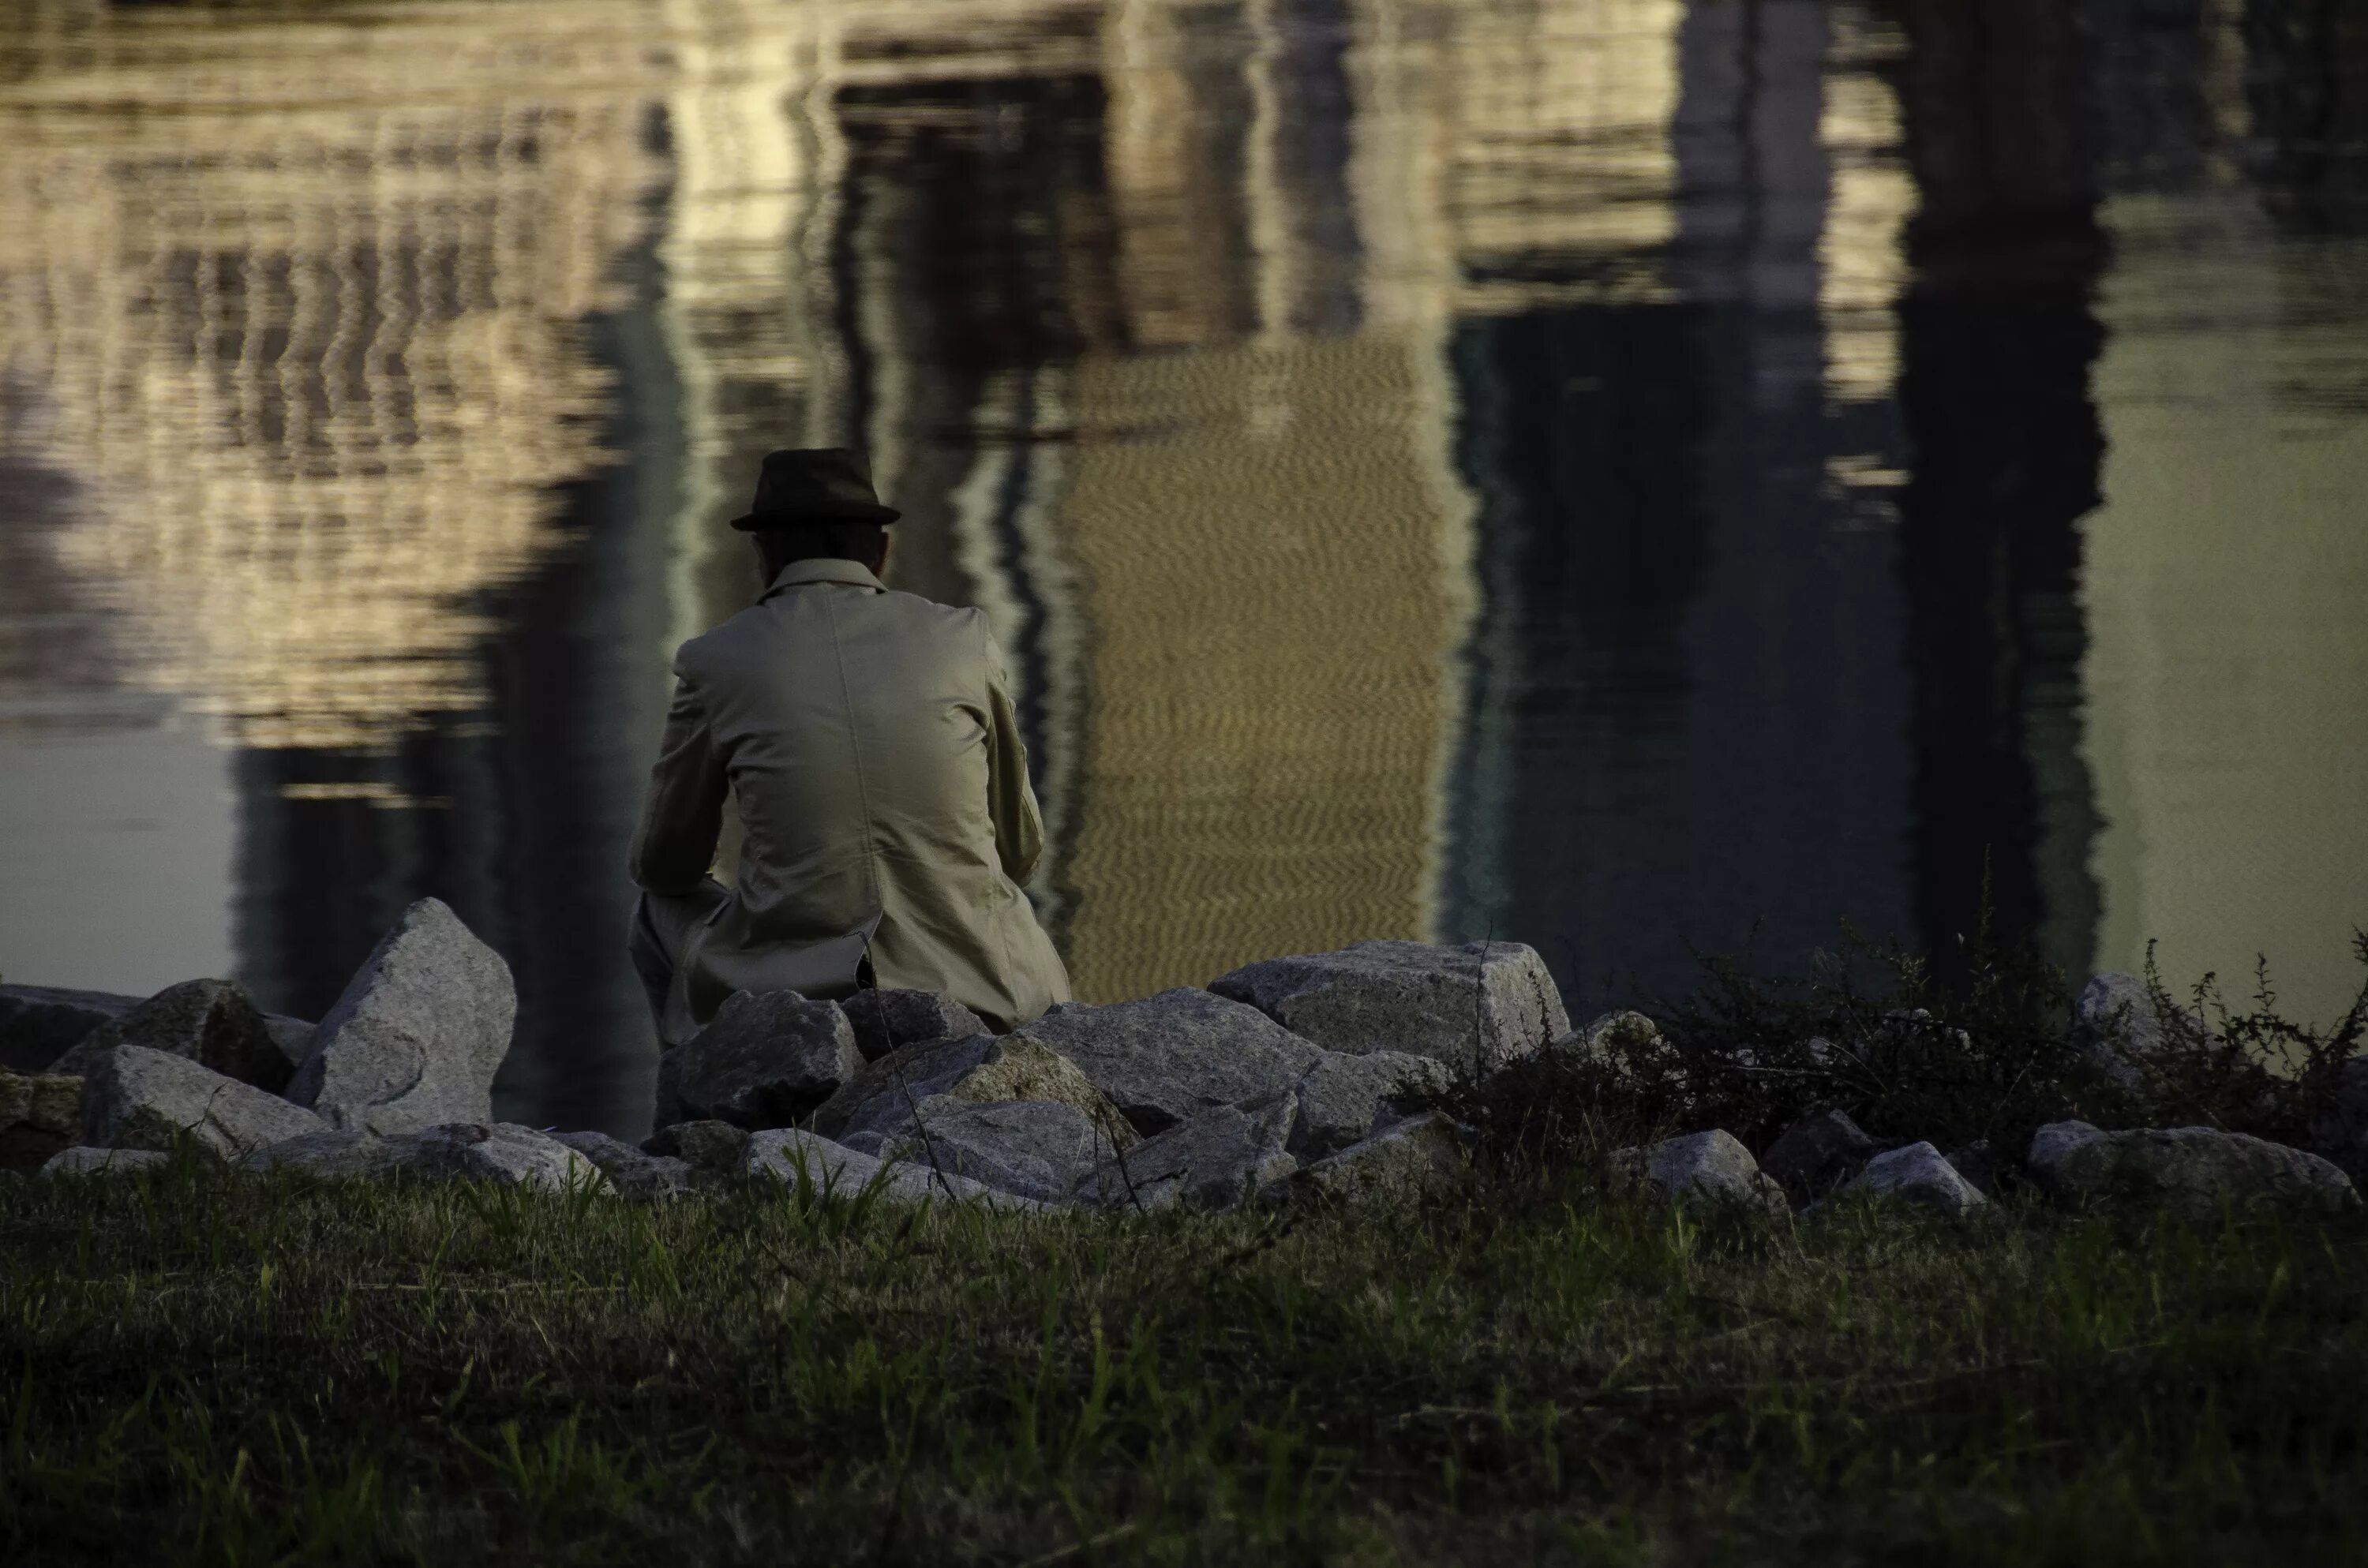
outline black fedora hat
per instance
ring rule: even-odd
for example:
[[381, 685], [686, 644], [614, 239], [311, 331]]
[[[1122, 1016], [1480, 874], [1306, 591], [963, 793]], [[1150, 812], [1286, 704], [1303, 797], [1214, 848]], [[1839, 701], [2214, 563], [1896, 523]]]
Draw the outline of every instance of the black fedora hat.
[[843, 520], [885, 524], [894, 522], [902, 514], [878, 501], [863, 461], [855, 452], [843, 449], [779, 449], [765, 456], [750, 511], [731, 522], [733, 528], [746, 530], [793, 526], [801, 522]]

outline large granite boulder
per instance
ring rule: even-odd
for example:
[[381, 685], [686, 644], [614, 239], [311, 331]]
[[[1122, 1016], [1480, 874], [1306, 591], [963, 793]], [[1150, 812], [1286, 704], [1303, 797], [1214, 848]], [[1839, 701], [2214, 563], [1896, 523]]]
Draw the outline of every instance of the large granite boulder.
[[1180, 1122], [1108, 1160], [1079, 1186], [1075, 1195], [1083, 1201], [1121, 1208], [1157, 1209], [1178, 1204], [1202, 1211], [1233, 1209], [1296, 1173], [1299, 1163], [1288, 1153], [1287, 1141], [1296, 1117], [1295, 1096], [1288, 1092], [1240, 1106], [1219, 1107]]
[[1307, 1165], [1292, 1176], [1266, 1188], [1263, 1196], [1269, 1201], [1404, 1202], [1447, 1197], [1470, 1187], [1474, 1176], [1463, 1131], [1443, 1114], [1432, 1110], [1398, 1122], [1373, 1135]]
[[42, 1074], [96, 1028], [135, 1009], [143, 999], [126, 994], [29, 985], [0, 984], [0, 1069], [24, 1074]]
[[585, 1131], [553, 1133], [552, 1138], [591, 1161], [620, 1196], [637, 1201], [653, 1201], [677, 1196], [691, 1190], [697, 1172], [682, 1158], [651, 1154], [600, 1131]]
[[1059, 1004], [1011, 1037], [1038, 1042], [1071, 1061], [1138, 1131], [1152, 1134], [1213, 1108], [1290, 1090], [1321, 1057], [1318, 1048], [1296, 1037], [1255, 1007], [1193, 988], [1177, 988], [1149, 998], [1106, 1006]]
[[243, 986], [228, 981], [201, 978], [167, 987], [129, 1012], [98, 1027], [58, 1061], [51, 1071], [82, 1076], [106, 1052], [125, 1044], [157, 1051], [192, 1061], [211, 1070], [276, 1095], [286, 1089], [295, 1066]]
[[665, 1052], [660, 1061], [655, 1120], [660, 1127], [682, 1120], [720, 1119], [753, 1130], [791, 1125], [833, 1096], [864, 1065], [849, 1019], [836, 1002], [807, 999], [794, 992], [755, 994], [737, 992], [723, 1003], [709, 1025], [693, 1039]]
[[964, 1040], [927, 1042], [901, 1048], [861, 1068], [842, 1089], [813, 1115], [812, 1128], [826, 1139], [844, 1142], [860, 1133], [889, 1137], [909, 1127], [923, 1103], [939, 1096], [976, 1104], [1019, 1100], [1064, 1104], [1083, 1113], [1117, 1147], [1125, 1148], [1137, 1140], [1133, 1130], [1073, 1062], [1024, 1034], [996, 1038], [980, 1034]]
[[1856, 1177], [1876, 1153], [1876, 1143], [1845, 1112], [1827, 1108], [1795, 1121], [1759, 1158], [1760, 1169], [1802, 1200], [1816, 1199]]
[[1366, 1140], [1376, 1131], [1402, 1119], [1424, 1097], [1442, 1093], [1452, 1085], [1452, 1070], [1432, 1058], [1387, 1051], [1359, 1055], [1327, 1051], [1302, 1076], [1295, 1086], [1299, 1110], [1287, 1146], [1302, 1161], [1318, 1160]]
[[578, 1151], [541, 1131], [518, 1124], [455, 1123], [381, 1138], [353, 1128], [325, 1128], [255, 1151], [241, 1162], [243, 1168], [258, 1171], [292, 1167], [325, 1176], [381, 1176], [402, 1174], [438, 1180], [466, 1179], [553, 1192], [587, 1188], [606, 1194], [615, 1190], [597, 1165]]
[[2076, 1207], [2123, 1204], [2157, 1208], [2190, 1217], [2209, 1219], [2227, 1204], [2238, 1210], [2331, 1214], [2353, 1208], [2361, 1201], [2351, 1181], [2339, 1167], [2320, 1157], [2250, 1136], [2202, 1127], [2106, 1132], [2078, 1122], [2052, 1124], [2037, 1132], [2026, 1165], [2034, 1182], [2058, 1202]]
[[1463, 1074], [1479, 1074], [1531, 1053], [1571, 1032], [1559, 990], [1540, 956], [1525, 944], [1507, 942], [1445, 946], [1406, 941], [1367, 941], [1339, 951], [1268, 960], [1247, 965], [1211, 983], [1215, 994], [1253, 1005], [1295, 1034], [1326, 1049], [1357, 1054], [1388, 1051], [1431, 1057]]
[[125, 1176], [163, 1169], [170, 1165], [171, 1155], [145, 1149], [116, 1149], [76, 1145], [59, 1152], [41, 1166], [37, 1174], [41, 1177], [110, 1176]]
[[1839, 1188], [1839, 1194], [1905, 1202], [1959, 1219], [1987, 1202], [1982, 1194], [1929, 1142], [1918, 1142], [1873, 1157], [1860, 1173]]
[[972, 1009], [933, 990], [874, 989], [859, 992], [842, 1004], [854, 1029], [856, 1043], [864, 1062], [875, 1061], [896, 1048], [946, 1039], [963, 1039], [990, 1031]]
[[1657, 1197], [1667, 1202], [1689, 1201], [1737, 1206], [1788, 1216], [1791, 1210], [1782, 1187], [1763, 1172], [1744, 1145], [1723, 1129], [1668, 1139], [1652, 1146], [1618, 1151], [1613, 1157], [1614, 1167], [1639, 1179]]
[[851, 1150], [807, 1131], [767, 1130], [752, 1135], [747, 1153], [746, 1176], [806, 1186], [817, 1194], [850, 1199], [871, 1190], [878, 1199], [897, 1204], [954, 1200], [988, 1200], [1001, 1207], [1034, 1208], [1029, 1200], [997, 1193], [973, 1178], [908, 1161], [884, 1160]]
[[998, 1191], [1047, 1202], [1061, 1202], [1110, 1154], [1110, 1140], [1091, 1118], [1071, 1106], [1042, 1101], [970, 1102], [941, 1096], [922, 1103], [916, 1121], [883, 1141], [877, 1152], [884, 1159], [905, 1161], [970, 1177]]
[[77, 1076], [0, 1072], [0, 1169], [29, 1174], [40, 1170], [51, 1157], [76, 1144], [81, 1128], [82, 1080]]
[[310, 1052], [291, 1079], [288, 1096], [333, 1125], [386, 1137], [446, 1125], [491, 1123], [491, 1084], [510, 1043], [517, 1000], [510, 971], [499, 955], [477, 938], [442, 902], [429, 897], [412, 904], [370, 955], [319, 1026]]
[[219, 1074], [182, 1057], [138, 1046], [123, 1046], [98, 1058], [83, 1076], [82, 1142], [86, 1145], [171, 1152], [185, 1136], [202, 1151], [233, 1164], [257, 1149], [320, 1129], [319, 1118], [270, 1094]]

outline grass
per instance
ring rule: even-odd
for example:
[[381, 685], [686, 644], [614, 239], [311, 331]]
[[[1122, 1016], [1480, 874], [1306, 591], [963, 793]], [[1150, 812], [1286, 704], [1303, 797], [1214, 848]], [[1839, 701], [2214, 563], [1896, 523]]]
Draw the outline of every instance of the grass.
[[1006, 1216], [957, 1208], [903, 1211], [798, 1190], [721, 1191], [658, 1208], [485, 1188], [232, 1177], [185, 1163], [150, 1177], [0, 1187], [0, 1562], [2274, 1562], [2363, 1561], [2368, 1524], [2368, 1223], [2068, 1219], [2011, 1201], [1968, 1226], [1850, 1210], [1794, 1229], [1656, 1210], [1598, 1185], [1580, 1165], [1491, 1178], [1468, 1202], [1384, 1214]]

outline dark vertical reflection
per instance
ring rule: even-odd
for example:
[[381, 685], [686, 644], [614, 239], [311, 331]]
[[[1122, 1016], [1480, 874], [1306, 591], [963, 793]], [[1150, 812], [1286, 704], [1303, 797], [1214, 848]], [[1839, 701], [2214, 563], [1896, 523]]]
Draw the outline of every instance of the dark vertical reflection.
[[2102, 437], [2089, 378], [2103, 340], [2090, 301], [2107, 256], [2092, 141], [2091, 62], [2076, 12], [2052, 0], [2000, 0], [1982, 6], [1899, 6], [1912, 45], [1899, 78], [1909, 161], [1922, 200], [1908, 240], [1916, 279], [1901, 308], [1903, 404], [1917, 460], [1902, 506], [1900, 571], [1910, 608], [1907, 660], [1914, 685], [1916, 915], [1921, 938], [1946, 967], [1981, 920], [1986, 890], [1995, 930], [2012, 940], [2046, 933], [2049, 958], [2085, 973], [2094, 941], [2099, 896], [2086, 862], [2095, 826], [2093, 791], [2078, 753], [2078, 671], [2086, 639], [2074, 596], [2081, 559], [2077, 520], [2098, 504]]
[[[439, 717], [382, 755], [293, 749], [242, 751], [235, 765], [241, 798], [235, 933], [242, 976], [268, 1008], [319, 1017], [393, 920], [415, 899], [438, 896], [509, 963], [519, 997], [516, 1034], [495, 1091], [496, 1116], [634, 1135], [646, 1131], [656, 1058], [644, 1005], [621, 948], [632, 895], [622, 860], [666, 697], [662, 668], [651, 658], [665, 634], [665, 542], [659, 521], [672, 513], [682, 453], [677, 386], [653, 313], [655, 261], [646, 244], [626, 259], [635, 307], [587, 324], [586, 348], [618, 375], [609, 427], [586, 433], [587, 448], [630, 455], [562, 488], [554, 498], [565, 543], [533, 577], [492, 594], [484, 614], [496, 630], [483, 651], [489, 703], [481, 712]], [[312, 799], [305, 790], [377, 785], [378, 798]]]
[[2247, 74], [2246, 93], [2260, 149], [2258, 173], [2271, 213], [2297, 233], [2354, 235], [2368, 232], [2368, 8], [2352, 0], [2247, 0], [2242, 39], [2258, 63]]

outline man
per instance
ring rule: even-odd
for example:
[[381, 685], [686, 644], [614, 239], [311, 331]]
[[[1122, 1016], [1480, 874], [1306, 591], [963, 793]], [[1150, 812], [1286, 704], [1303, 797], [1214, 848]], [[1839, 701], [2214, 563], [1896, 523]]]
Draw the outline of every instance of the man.
[[[882, 586], [893, 509], [879, 503], [860, 460], [843, 449], [777, 451], [765, 458], [752, 510], [731, 526], [752, 534], [767, 585], [757, 604], [678, 650], [675, 697], [632, 854], [631, 874], [643, 891], [631, 945], [666, 1046], [689, 1039], [735, 989], [844, 997], [864, 984], [942, 991], [998, 1028], [1011, 1028], [1070, 996], [1064, 970], [1020, 890], [1042, 854], [1042, 824], [1002, 663], [981, 610], [948, 608]], [[746, 832], [734, 887], [727, 890], [710, 877], [728, 790]]]

